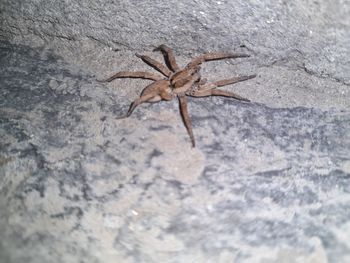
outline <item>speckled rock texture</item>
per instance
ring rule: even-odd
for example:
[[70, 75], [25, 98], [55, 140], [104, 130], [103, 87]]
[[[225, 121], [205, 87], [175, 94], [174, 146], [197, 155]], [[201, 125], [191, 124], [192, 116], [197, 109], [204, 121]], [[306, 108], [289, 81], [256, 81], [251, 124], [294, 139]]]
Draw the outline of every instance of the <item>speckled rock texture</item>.
[[[349, 1], [154, 1], [16, 1], [2, 0], [0, 7], [0, 263], [86, 262], [167, 263], [197, 262], [244, 263], [296, 262], [317, 263], [350, 262], [350, 5]], [[161, 61], [162, 55], [151, 51], [162, 42], [174, 48], [179, 64], [183, 65], [194, 56], [202, 52], [217, 50], [247, 52], [251, 58], [210, 62], [203, 65], [202, 75], [211, 81], [239, 75], [257, 74], [257, 78], [224, 88], [251, 99], [253, 103], [244, 103], [230, 99], [217, 97], [189, 99], [189, 108], [197, 144], [193, 149], [180, 116], [177, 101], [144, 104], [138, 107], [130, 118], [119, 120], [114, 117], [125, 114], [131, 102], [150, 81], [121, 79], [108, 84], [96, 81], [122, 70], [152, 70], [133, 55], [137, 50]]]

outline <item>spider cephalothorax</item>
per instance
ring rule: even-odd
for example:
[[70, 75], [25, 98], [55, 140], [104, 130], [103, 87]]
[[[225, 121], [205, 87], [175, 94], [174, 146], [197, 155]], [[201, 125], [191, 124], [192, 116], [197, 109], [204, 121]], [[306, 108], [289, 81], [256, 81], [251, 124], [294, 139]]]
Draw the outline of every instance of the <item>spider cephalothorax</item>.
[[256, 75], [243, 76], [226, 79], [210, 83], [207, 83], [205, 79], [201, 79], [200, 72], [200, 64], [207, 61], [234, 58], [250, 57], [246, 54], [236, 54], [219, 52], [207, 53], [194, 58], [182, 70], [177, 64], [172, 50], [164, 44], [155, 49], [162, 52], [165, 58], [166, 66], [155, 60], [147, 56], [136, 54], [136, 56], [140, 58], [146, 63], [161, 73], [163, 76], [152, 73], [140, 71], [135, 72], [125, 71], [119, 72], [104, 81], [109, 82], [117, 78], [140, 78], [154, 80], [154, 82], [147, 86], [141, 93], [140, 97], [135, 100], [131, 105], [126, 115], [118, 118], [124, 118], [129, 117], [135, 108], [140, 104], [144, 102], [157, 102], [161, 100], [171, 100], [176, 97], [179, 99], [181, 115], [190, 137], [193, 147], [195, 146], [195, 141], [192, 129], [192, 125], [188, 114], [187, 103], [187, 96], [197, 97], [216, 96], [221, 96], [230, 97], [239, 100], [249, 102], [249, 100], [241, 97], [231, 92], [218, 89], [217, 88], [223, 86], [236, 83], [256, 77]]

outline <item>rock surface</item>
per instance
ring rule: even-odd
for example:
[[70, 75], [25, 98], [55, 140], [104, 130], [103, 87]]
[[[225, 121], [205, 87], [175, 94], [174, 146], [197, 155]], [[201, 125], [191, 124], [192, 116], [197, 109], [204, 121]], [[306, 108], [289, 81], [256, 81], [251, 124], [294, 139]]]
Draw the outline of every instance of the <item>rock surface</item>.
[[258, 55], [258, 65], [285, 64], [303, 69], [310, 74], [335, 80], [350, 85], [350, 31], [350, 5], [348, 0], [325, 0], [321, 1], [307, 0], [286, 1], [282, 0], [272, 1], [225, 1], [197, 1], [125, 0], [121, 1], [81, 0], [73, 0], [68, 3], [42, 0], [32, 0], [20, 1], [4, 0], [0, 2], [1, 20], [0, 35], [17, 42], [38, 45], [48, 44], [54, 46], [59, 50], [73, 46], [84, 50], [89, 54], [94, 46], [106, 47], [116, 50], [148, 50], [162, 43], [167, 43], [181, 53], [216, 50], [230, 50], [241, 45]]
[[[350, 262], [350, 80], [349, 17], [350, 3], [346, 1], [244, 1], [200, 1], [186, 2], [136, 1], [109, 2], [89, 1], [54, 2], [33, 0], [17, 2], [5, 0], [0, 3], [1, 13], [0, 76], [0, 263], [29, 262], [225, 262]], [[233, 76], [257, 73], [257, 78], [226, 88], [254, 101], [248, 104], [222, 98], [190, 99], [190, 112], [198, 147], [192, 149], [175, 101], [141, 105], [129, 119], [115, 120], [116, 116], [124, 114], [130, 103], [149, 82], [145, 80], [117, 80], [109, 85], [95, 81], [121, 70], [150, 69], [132, 55], [137, 50], [161, 60], [161, 54], [149, 52], [163, 41], [173, 46], [182, 65], [194, 55], [209, 50], [237, 50], [250, 53], [252, 58], [206, 63], [202, 74], [212, 80]]]

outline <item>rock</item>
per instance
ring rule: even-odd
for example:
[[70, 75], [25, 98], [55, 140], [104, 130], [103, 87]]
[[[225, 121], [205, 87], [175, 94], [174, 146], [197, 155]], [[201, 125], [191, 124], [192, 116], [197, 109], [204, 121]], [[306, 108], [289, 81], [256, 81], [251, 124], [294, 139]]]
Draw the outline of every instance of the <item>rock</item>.
[[[1, 165], [2, 175], [0, 206], [2, 213], [0, 228], [3, 237], [0, 248], [0, 256], [8, 262], [19, 262], [25, 259], [30, 262], [72, 262], [79, 259], [89, 262], [164, 262], [187, 262], [198, 258], [214, 260], [229, 258], [240, 260], [258, 259], [262, 262], [288, 257], [285, 251], [306, 262], [315, 257], [336, 262], [347, 258], [349, 239], [342, 234], [349, 230], [349, 189], [347, 181], [349, 177], [350, 115], [347, 110], [327, 110], [300, 108], [273, 108], [257, 103], [246, 104], [222, 98], [194, 99], [189, 102], [198, 148], [192, 149], [175, 102], [139, 107], [129, 120], [116, 120], [115, 116], [123, 112], [125, 104], [123, 98], [113, 97], [110, 90], [83, 72], [74, 72], [58, 58], [44, 50], [2, 43], [1, 50], [2, 65], [1, 70]], [[221, 252], [223, 248], [239, 253]]]
[[58, 50], [73, 49], [76, 55], [78, 49], [83, 49], [89, 54], [95, 45], [115, 50], [150, 50], [163, 42], [175, 48], [178, 53], [229, 50], [242, 46], [256, 54], [259, 65], [286, 64], [303, 69], [310, 74], [350, 84], [350, 53], [349, 49], [350, 39], [349, 26], [350, 4], [339, 0], [307, 1], [299, 0], [291, 2], [285, 1], [264, 2], [258, 1], [169, 1], [129, 0], [121, 2], [107, 1], [74, 0], [66, 4], [54, 1], [33, 0], [22, 2], [3, 0], [0, 4], [3, 22], [0, 31], [3, 38], [9, 38], [18, 43], [25, 43], [33, 45], [52, 45]]
[[[73, 1], [69, 4], [34, 0], [17, 2], [5, 0], [0, 3], [2, 18], [0, 30], [0, 193], [0, 262], [195, 262], [350, 262], [350, 189], [348, 181], [350, 177], [349, 28], [349, 4], [341, 1], [247, 2], [233, 1], [195, 1], [191, 2], [125, 1], [121, 3], [92, 1]], [[151, 70], [133, 54], [139, 51], [161, 60], [161, 55], [150, 51], [164, 41], [173, 47], [181, 66], [198, 53], [216, 50], [239, 51], [251, 54], [251, 58], [213, 62], [203, 64], [202, 74], [210, 80], [256, 73], [257, 78], [226, 88], [252, 100], [251, 104], [218, 97], [188, 100], [197, 146], [193, 149], [180, 116], [177, 101], [140, 105], [129, 119], [116, 120], [127, 111], [130, 103], [150, 81], [144, 80], [118, 80], [107, 84], [96, 81], [122, 70]]]

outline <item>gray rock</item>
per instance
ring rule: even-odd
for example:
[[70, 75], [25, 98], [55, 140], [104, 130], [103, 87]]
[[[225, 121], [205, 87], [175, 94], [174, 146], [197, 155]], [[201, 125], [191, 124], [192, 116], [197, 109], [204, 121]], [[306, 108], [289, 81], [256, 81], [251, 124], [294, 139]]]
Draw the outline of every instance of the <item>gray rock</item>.
[[0, 4], [2, 16], [1, 35], [14, 41], [34, 45], [50, 44], [60, 49], [73, 45], [89, 52], [95, 44], [115, 50], [149, 50], [163, 42], [172, 46], [179, 52], [200, 52], [214, 50], [229, 50], [242, 45], [256, 54], [260, 65], [289, 62], [311, 74], [350, 84], [350, 53], [349, 49], [350, 41], [350, 3], [341, 0], [305, 1], [225, 1], [149, 1], [145, 0], [107, 1], [74, 0], [66, 4], [61, 2], [37, 0], [21, 1], [3, 0]]
[[163, 103], [139, 107], [131, 119], [115, 120], [115, 116], [126, 110], [124, 101], [89, 75], [72, 69], [57, 57], [44, 50], [2, 43], [1, 50], [1, 151], [1, 167], [0, 230], [3, 237], [0, 242], [0, 254], [4, 262], [78, 262], [188, 262], [192, 261], [251, 262], [278, 262], [296, 259], [305, 262], [346, 262], [349, 255], [349, 215], [350, 135], [350, 113], [344, 110], [323, 110], [303, 108], [272, 108], [256, 103], [246, 104], [222, 98], [190, 100], [190, 106], [198, 148], [192, 149], [179, 115], [176, 103]]
[[[350, 262], [350, 256], [350, 93], [349, 89], [350, 55], [350, 4], [346, 1], [276, 1], [272, 2], [250, 1], [172, 1], [72, 1], [68, 3], [30, 0], [19, 2], [4, 0], [0, 2], [1, 19], [0, 38], [0, 98], [0, 262], [138, 262]], [[190, 100], [188, 104], [198, 147], [192, 148], [180, 116], [177, 101], [140, 105], [129, 119], [114, 119], [126, 112], [130, 103], [150, 81], [143, 80], [117, 80], [108, 84], [96, 81], [121, 70], [151, 70], [132, 54], [137, 50], [161, 60], [161, 55], [150, 51], [162, 42], [173, 47], [181, 66], [198, 53], [215, 50], [240, 51], [251, 54], [251, 58], [205, 63], [202, 69], [203, 75], [211, 80], [256, 73], [257, 78], [226, 88], [250, 99], [252, 104], [216, 97]]]

